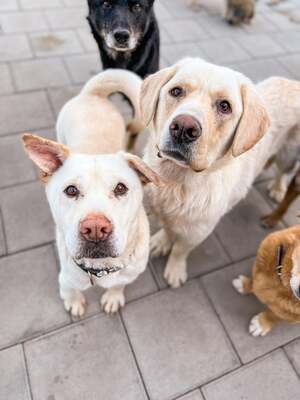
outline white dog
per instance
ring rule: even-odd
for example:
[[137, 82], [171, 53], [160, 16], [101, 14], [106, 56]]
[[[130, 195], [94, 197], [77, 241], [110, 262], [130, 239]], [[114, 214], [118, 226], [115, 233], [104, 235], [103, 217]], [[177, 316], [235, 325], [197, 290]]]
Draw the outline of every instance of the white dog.
[[[61, 144], [29, 134], [23, 135], [23, 141], [30, 158], [35, 162], [42, 172], [42, 178], [46, 185], [46, 193], [56, 225], [57, 243], [61, 266], [59, 278], [60, 291], [66, 310], [71, 312], [73, 316], [83, 316], [85, 309], [85, 299], [82, 292], [94, 284], [107, 289], [100, 301], [106, 313], [115, 312], [125, 303], [124, 286], [134, 281], [144, 270], [148, 261], [149, 239], [148, 221], [142, 204], [143, 196], [142, 184], [152, 183], [160, 185], [159, 177], [137, 157], [121, 152], [126, 139], [124, 121], [119, 112], [107, 98], [112, 92], [118, 91], [124, 93], [135, 106], [138, 102], [141, 80], [132, 73], [118, 70], [107, 70], [90, 80], [79, 95], [66, 104], [59, 117], [57, 126], [59, 139], [67, 145]], [[139, 125], [136, 119], [135, 128]]]
[[262, 170], [268, 159], [292, 137], [300, 141], [299, 131], [300, 115], [300, 83], [280, 78], [271, 78], [255, 86], [252, 82], [243, 75], [233, 70], [208, 63], [200, 59], [186, 59], [173, 66], [162, 70], [146, 79], [142, 85], [141, 108], [145, 123], [152, 123], [152, 134], [146, 149], [145, 160], [168, 184], [160, 190], [153, 188], [149, 189], [149, 197], [152, 208], [164, 227], [153, 236], [151, 244], [153, 255], [165, 254], [171, 251], [164, 274], [165, 278], [172, 287], [178, 287], [187, 280], [186, 259], [192, 249], [208, 237], [222, 217], [247, 194], [254, 180]]

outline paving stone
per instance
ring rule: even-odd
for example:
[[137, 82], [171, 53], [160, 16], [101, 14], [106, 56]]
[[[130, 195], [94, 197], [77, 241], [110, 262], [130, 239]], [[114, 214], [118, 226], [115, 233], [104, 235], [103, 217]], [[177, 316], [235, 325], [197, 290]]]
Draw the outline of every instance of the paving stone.
[[[277, 26], [275, 25], [261, 13], [260, 14], [256, 14], [256, 15], [249, 25], [245, 25], [244, 24], [243, 29], [249, 33], [254, 34], [263, 33], [274, 32], [278, 30]], [[265, 14], [268, 15], [268, 13]]]
[[26, 374], [26, 369], [24, 357], [22, 347], [19, 345], [0, 352], [0, 398], [7, 400], [31, 400], [30, 392]]
[[285, 347], [285, 350], [289, 358], [292, 363], [298, 374], [299, 376], [300, 374], [300, 340], [296, 340], [289, 344]]
[[176, 19], [178, 20], [168, 21], [164, 22], [163, 26], [174, 41], [178, 42], [193, 41], [197, 41], [201, 39], [204, 39], [208, 37], [208, 35], [205, 30], [202, 29], [197, 23], [190, 19], [184, 20], [180, 20]]
[[201, 392], [199, 390], [195, 390], [197, 391], [194, 391], [182, 397], [178, 398], [178, 400], [204, 400], [202, 394], [201, 396]]
[[17, 135], [12, 135], [14, 136], [9, 136], [0, 138], [0, 188], [6, 186], [33, 180], [36, 178], [35, 170], [34, 169], [33, 164], [29, 159], [25, 152], [21, 143], [21, 136]]
[[12, 13], [2, 14], [0, 17], [0, 21], [3, 33], [19, 33], [26, 32], [39, 31], [46, 30], [48, 27], [44, 15], [40, 12], [20, 12], [16, 13]]
[[98, 47], [96, 42], [92, 35], [89, 27], [85, 28], [83, 28], [77, 29], [77, 32], [82, 45], [87, 52], [97, 52], [100, 58]]
[[46, 57], [55, 55], [59, 55], [76, 54], [81, 53], [83, 49], [75, 32], [73, 31], [59, 31], [55, 30], [55, 32], [43, 33], [34, 33], [30, 34], [31, 41], [34, 53], [38, 57]]
[[199, 47], [196, 43], [190, 44], [192, 43], [180, 43], [182, 44], [163, 45], [161, 51], [162, 56], [168, 63], [168, 65], [171, 65], [175, 63], [181, 59], [187, 57], [196, 57], [207, 58], [206, 55]]
[[209, 58], [209, 59], [215, 63], [227, 63], [241, 61], [250, 59], [249, 54], [240, 46], [233, 40], [229, 38], [224, 38], [226, 39], [208, 40], [199, 42], [200, 47]]
[[[43, 186], [40, 182], [33, 182], [0, 191], [0, 206], [2, 210], [6, 234], [9, 254], [11, 253], [35, 246], [51, 242], [54, 238], [54, 232], [52, 219]], [[23, 232], [26, 228], [26, 233]]]
[[24, 59], [31, 58], [32, 54], [26, 35], [10, 35], [8, 36], [0, 36], [0, 62], [7, 61], [21, 60]]
[[58, 292], [58, 274], [56, 261], [52, 246], [45, 246], [37, 249], [31, 250], [0, 259], [1, 319], [6, 322], [1, 326], [0, 337], [0, 347], [8, 346], [66, 324], [70, 323], [70, 317], [65, 311]]
[[128, 400], [142, 400], [147, 398], [145, 393], [124, 331], [119, 317], [101, 315], [88, 320], [26, 344], [25, 349], [33, 396], [33, 400], [46, 399], [59, 399], [70, 400], [87, 398], [91, 399]]
[[275, 34], [274, 36], [274, 40], [278, 43], [285, 49], [288, 51], [293, 52], [300, 52], [300, 30], [299, 32], [291, 31], [286, 31], [288, 32], [283, 32]]
[[164, 27], [164, 25], [163, 25], [161, 26], [160, 27], [160, 42], [162, 45], [167, 44], [169, 44], [174, 43], [174, 39], [172, 37]]
[[21, 5], [23, 9], [34, 9], [39, 8], [43, 9], [48, 8], [53, 8], [62, 6], [62, 0], [50, 0], [52, 1], [46, 0], [19, 0]]
[[67, 72], [63, 63], [60, 59], [44, 59], [40, 60], [25, 61], [18, 63], [13, 63], [12, 69], [16, 84], [18, 90], [22, 91], [46, 88], [63, 86], [69, 84], [69, 78]]
[[56, 30], [57, 29], [62, 29], [77, 28], [81, 26], [85, 27], [88, 24], [86, 19], [87, 13], [87, 8], [67, 8], [63, 9], [59, 8], [61, 9], [49, 10], [45, 11], [45, 15], [51, 28]]
[[159, 21], [163, 21], [172, 19], [172, 15], [170, 13], [168, 9], [162, 2], [157, 2], [157, 0], [154, 4], [155, 15]]
[[12, 93], [14, 89], [13, 86], [12, 80], [9, 68], [6, 64], [0, 64], [0, 95]]
[[15, 132], [22, 132], [29, 130], [49, 127], [53, 125], [53, 116], [46, 96], [44, 92], [33, 92], [31, 93], [26, 93], [0, 97], [0, 108], [1, 112], [0, 127], [0, 135]]
[[69, 7], [86, 7], [87, 2], [85, 1], [87, 0], [62, 0], [64, 4], [65, 5]]
[[290, 18], [286, 15], [281, 14], [275, 11], [268, 10], [268, 13], [266, 13], [265, 18], [272, 22], [272, 24], [282, 31], [289, 30], [295, 30], [296, 27], [297, 29], [297, 24], [296, 24], [290, 20]]
[[288, 78], [292, 78], [292, 74], [286, 69], [285, 69], [283, 65], [277, 61], [273, 59], [265, 59], [259, 60], [249, 61], [245, 63], [238, 64], [231, 66], [235, 69], [243, 73], [250, 78], [255, 82], [259, 82], [271, 76], [280, 76]]
[[239, 294], [232, 286], [232, 280], [241, 274], [251, 276], [252, 266], [255, 259], [250, 259], [226, 268], [220, 271], [214, 272], [202, 278], [203, 285], [212, 301], [217, 312], [225, 327], [225, 328], [241, 358], [242, 362], [246, 363], [279, 347], [300, 336], [300, 325], [295, 325], [283, 323], [275, 327], [267, 336], [256, 338], [249, 334], [248, 330], [250, 321], [252, 317], [265, 309], [265, 306], [261, 304], [254, 295], [244, 296]]
[[187, 283], [183, 288], [176, 290], [166, 290], [127, 305], [122, 312], [124, 321], [148, 392], [151, 400], [162, 400], [174, 398], [238, 366], [239, 363], [224, 333], [220, 324], [197, 281]]
[[100, 59], [98, 54], [87, 54], [83, 55], [75, 56], [65, 58], [65, 62], [70, 73], [71, 78], [73, 83], [77, 84], [80, 83], [84, 83], [92, 77], [101, 71]]
[[232, 37], [232, 38], [248, 36], [243, 29], [239, 26], [232, 26], [227, 23], [224, 19], [220, 19], [220, 15], [215, 16], [209, 15], [204, 15], [194, 19], [199, 25], [207, 31], [211, 37], [216, 38]]
[[248, 400], [255, 398], [255, 400], [291, 400], [298, 397], [300, 386], [300, 381], [282, 351], [279, 350], [262, 359], [258, 360], [254, 363], [246, 366], [204, 387], [203, 392], [206, 400], [239, 400], [243, 399]]
[[[230, 260], [221, 246], [215, 235], [211, 235], [206, 241], [195, 249], [191, 254], [188, 259], [188, 275], [190, 279], [204, 274], [227, 264], [231, 261]], [[164, 288], [167, 287], [167, 284], [163, 277], [164, 270], [166, 266], [167, 261], [167, 257], [160, 257], [151, 259], [152, 268], [157, 278], [160, 288]]]
[[66, 102], [68, 101], [79, 93], [81, 89], [81, 86], [67, 86], [69, 87], [65, 87], [57, 89], [50, 89], [49, 92], [50, 100], [55, 112], [57, 116], [60, 111]]
[[18, 6], [17, 0], [1, 0], [0, 5], [0, 11], [11, 11], [18, 10], [19, 7]]
[[229, 214], [225, 215], [215, 230], [222, 244], [234, 261], [237, 261], [255, 255], [259, 244], [266, 235], [265, 229], [261, 227], [260, 222], [261, 217], [268, 214], [271, 210], [268, 204], [257, 190], [253, 188], [248, 195], [246, 199], [241, 201]]
[[6, 240], [4, 234], [4, 228], [2, 215], [1, 210], [0, 208], [0, 256], [1, 256], [5, 255], [7, 251], [6, 246]]
[[237, 42], [251, 55], [255, 57], [260, 57], [273, 56], [278, 55], [284, 53], [284, 49], [279, 45], [277, 41], [274, 40], [269, 36], [265, 34], [258, 35], [253, 35], [246, 37], [245, 36], [241, 38], [239, 37], [236, 38]]
[[284, 56], [285, 57], [280, 57], [279, 60], [285, 68], [291, 72], [294, 76], [296, 79], [300, 79], [300, 52], [299, 54]]

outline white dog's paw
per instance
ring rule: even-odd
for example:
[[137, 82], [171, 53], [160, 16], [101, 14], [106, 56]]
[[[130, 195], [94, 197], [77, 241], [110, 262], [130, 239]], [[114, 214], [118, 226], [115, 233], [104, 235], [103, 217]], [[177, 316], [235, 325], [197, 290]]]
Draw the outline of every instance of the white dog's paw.
[[167, 282], [171, 288], [178, 288], [182, 286], [187, 280], [188, 276], [187, 274], [186, 263], [181, 263], [177, 265], [175, 264], [168, 264], [166, 268], [164, 273], [164, 277]]
[[244, 277], [243, 275], [239, 275], [237, 278], [233, 279], [232, 284], [234, 288], [235, 288], [237, 292], [241, 294], [245, 294], [244, 287]]
[[151, 256], [155, 257], [164, 256], [168, 254], [172, 246], [172, 244], [169, 238], [164, 229], [161, 229], [151, 237], [150, 246], [150, 248]]
[[102, 295], [100, 303], [101, 303], [101, 306], [105, 313], [110, 314], [116, 313], [120, 308], [124, 307], [125, 303], [125, 298], [123, 290], [117, 290], [111, 289], [106, 291], [104, 291], [106, 292]]
[[270, 328], [265, 327], [261, 324], [260, 319], [260, 314], [256, 315], [251, 319], [249, 327], [249, 332], [252, 336], [256, 337], [260, 336], [264, 336], [269, 333], [270, 329]]
[[67, 312], [70, 312], [73, 317], [81, 318], [84, 314], [86, 309], [86, 301], [84, 296], [80, 293], [77, 297], [69, 299], [65, 299], [64, 302], [64, 306]]

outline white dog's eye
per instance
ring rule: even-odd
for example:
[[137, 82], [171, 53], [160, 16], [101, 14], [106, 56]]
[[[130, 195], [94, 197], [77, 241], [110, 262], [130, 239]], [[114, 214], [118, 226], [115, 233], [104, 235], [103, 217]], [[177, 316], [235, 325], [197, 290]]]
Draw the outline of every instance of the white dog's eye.
[[222, 113], [223, 114], [229, 114], [233, 111], [232, 110], [230, 103], [226, 100], [220, 100], [222, 101], [218, 101], [216, 104], [218, 112]]
[[116, 197], [123, 196], [128, 192], [128, 189], [126, 185], [122, 183], [118, 183], [116, 187], [114, 189], [114, 194]]
[[71, 198], [78, 197], [80, 193], [80, 191], [73, 185], [71, 185], [67, 187], [64, 191], [64, 192], [67, 196]]
[[172, 97], [177, 98], [182, 96], [186, 93], [185, 92], [183, 88], [178, 86], [179, 87], [175, 87], [170, 90], [169, 93]]

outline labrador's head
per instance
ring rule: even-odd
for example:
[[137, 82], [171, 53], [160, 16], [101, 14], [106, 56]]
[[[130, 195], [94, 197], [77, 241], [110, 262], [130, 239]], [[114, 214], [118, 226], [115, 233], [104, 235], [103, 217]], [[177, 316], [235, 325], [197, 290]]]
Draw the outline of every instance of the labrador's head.
[[188, 167], [195, 171], [201, 171], [207, 169], [226, 154], [229, 150], [234, 157], [238, 157], [253, 147], [263, 136], [267, 131], [270, 124], [268, 115], [262, 100], [250, 80], [241, 74], [233, 70], [211, 64], [200, 59], [183, 59], [177, 64], [148, 77], [143, 83], [141, 98], [141, 109], [144, 122], [153, 124], [157, 146], [161, 156], [173, 161], [183, 167]]
[[89, 258], [94, 259], [120, 256], [125, 249], [129, 234], [132, 229], [142, 205], [143, 191], [142, 186], [151, 182], [157, 185], [161, 184], [160, 178], [139, 158], [130, 154], [122, 153], [111, 155], [98, 155], [74, 154], [66, 147], [53, 141], [29, 134], [25, 134], [22, 139], [28, 155], [41, 170], [46, 187], [46, 193], [56, 225], [63, 237], [69, 253], [75, 259]]

